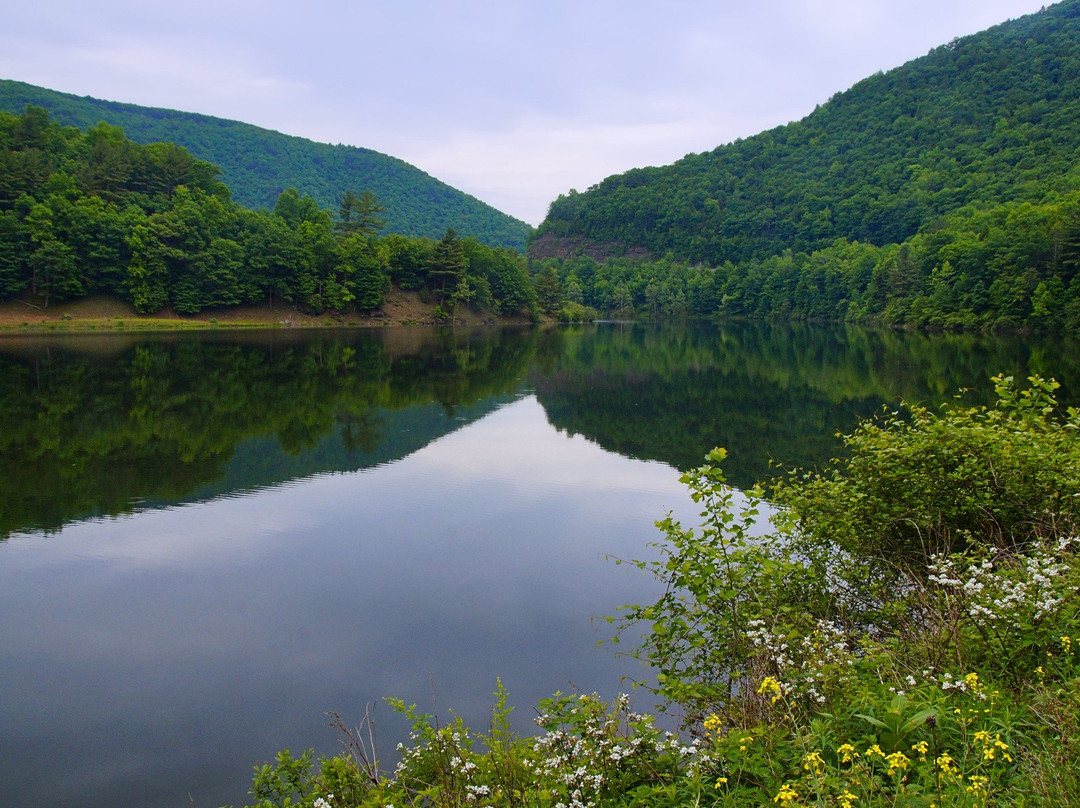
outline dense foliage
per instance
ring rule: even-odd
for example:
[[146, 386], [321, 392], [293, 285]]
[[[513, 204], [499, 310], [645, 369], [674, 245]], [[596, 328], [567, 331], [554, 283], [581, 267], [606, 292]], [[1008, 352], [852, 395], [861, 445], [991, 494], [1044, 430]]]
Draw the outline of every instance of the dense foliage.
[[[274, 765], [258, 766], [252, 791], [257, 806], [525, 806], [577, 808], [588, 806], [800, 806], [947, 808], [1070, 805], [1080, 801], [1080, 663], [1076, 647], [1080, 625], [1077, 482], [1080, 478], [1080, 411], [1059, 412], [1052, 383], [1034, 376], [1025, 390], [1009, 378], [997, 377], [995, 407], [951, 407], [937, 415], [914, 407], [906, 420], [888, 414], [847, 437], [849, 454], [833, 474], [792, 475], [771, 491], [778, 506], [763, 527], [761, 488], [741, 494], [725, 484], [721, 449], [683, 477], [704, 519], [697, 530], [668, 519], [657, 523], [664, 536], [659, 560], [639, 563], [669, 584], [658, 602], [630, 607], [620, 620], [626, 629], [647, 629], [638, 649], [657, 669], [658, 690], [682, 717], [684, 738], [657, 730], [653, 717], [633, 712], [625, 696], [608, 705], [592, 695], [557, 695], [540, 705], [538, 737], [527, 739], [510, 734], [500, 685], [490, 731], [475, 737], [459, 720], [446, 726], [402, 703], [394, 703], [413, 723], [413, 733], [393, 774], [381, 770], [367, 734], [346, 731], [346, 753], [320, 761], [283, 752]], [[881, 484], [878, 472], [899, 457], [897, 475]], [[1032, 469], [1042, 463], [1042, 474], [994, 474], [995, 469]], [[928, 442], [939, 448], [939, 460], [924, 460]]]
[[1009, 202], [983, 209], [967, 208], [940, 218], [900, 244], [878, 246], [839, 238], [814, 252], [784, 252], [763, 258], [711, 266], [693, 265], [681, 260], [620, 257], [599, 261], [587, 256], [533, 260], [534, 277], [543, 272], [554, 278], [555, 294], [548, 293], [546, 310], [569, 317], [568, 308], [575, 306], [626, 316], [668, 317], [712, 316], [867, 322], [942, 329], [1023, 329], [1080, 332], [1080, 192], [1052, 196], [1041, 203]]
[[[446, 318], [461, 304], [505, 314], [528, 314], [536, 296], [520, 255], [512, 251], [460, 238], [448, 227], [442, 240], [394, 235], [376, 238], [384, 210], [371, 192], [342, 194], [337, 220], [311, 197], [288, 187], [278, 195], [272, 210], [250, 211], [233, 202], [214, 165], [195, 159], [186, 149], [171, 143], [135, 144], [117, 127], [102, 123], [84, 132], [52, 121], [44, 109], [29, 106], [21, 116], [0, 113], [0, 300], [18, 295], [37, 306], [101, 293], [130, 301], [139, 312], [155, 312], [167, 307], [183, 315], [206, 309], [267, 301], [313, 312], [379, 309], [390, 283], [436, 295]], [[440, 256], [450, 249], [463, 258], [448, 273]]]
[[563, 299], [606, 311], [634, 311], [668, 315], [682, 312], [861, 320], [944, 327], [1080, 328], [1080, 215], [1076, 158], [1080, 141], [1080, 1], [1065, 0], [1038, 13], [947, 44], [902, 67], [866, 79], [797, 122], [658, 168], [639, 169], [609, 178], [584, 193], [571, 192], [555, 201], [529, 250], [533, 258], [622, 256], [622, 260], [591, 265], [579, 257], [560, 270]]
[[122, 128], [137, 143], [170, 142], [183, 146], [199, 158], [221, 166], [223, 178], [240, 204], [255, 209], [273, 206], [279, 193], [292, 186], [311, 196], [322, 208], [334, 208], [344, 193], [362, 188], [375, 194], [386, 208], [385, 219], [388, 233], [439, 238], [449, 226], [485, 244], [521, 250], [531, 227], [436, 179], [404, 161], [365, 148], [319, 143], [239, 122], [195, 114], [80, 97], [9, 80], [0, 80], [0, 111], [19, 114], [29, 105], [43, 107], [60, 123], [88, 130], [103, 121]]

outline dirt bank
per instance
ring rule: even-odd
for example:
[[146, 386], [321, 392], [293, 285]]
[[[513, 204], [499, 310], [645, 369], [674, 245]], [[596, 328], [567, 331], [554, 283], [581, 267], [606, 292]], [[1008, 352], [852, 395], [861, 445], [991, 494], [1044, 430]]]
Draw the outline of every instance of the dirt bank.
[[[123, 329], [158, 330], [251, 327], [372, 327], [376, 326], [437, 324], [433, 304], [421, 302], [419, 293], [394, 291], [389, 295], [382, 309], [368, 315], [355, 314], [335, 314], [309, 315], [296, 310], [287, 304], [270, 306], [266, 304], [203, 311], [196, 315], [179, 315], [169, 310], [150, 315], [138, 314], [129, 304], [115, 299], [98, 297], [67, 303], [52, 303], [45, 307], [42, 301], [0, 301], [0, 333], [16, 330], [100, 330]], [[497, 317], [491, 313], [462, 310], [454, 320], [459, 325], [502, 324], [522, 321]]]

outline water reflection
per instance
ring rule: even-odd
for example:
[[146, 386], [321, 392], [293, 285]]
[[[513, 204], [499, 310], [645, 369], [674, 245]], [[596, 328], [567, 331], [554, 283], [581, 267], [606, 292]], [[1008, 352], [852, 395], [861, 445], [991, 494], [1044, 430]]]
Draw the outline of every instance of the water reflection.
[[[1073, 400], [1080, 352], [1061, 343], [752, 325], [721, 328], [610, 325], [572, 329], [440, 332], [433, 330], [0, 340], [0, 535], [0, 748], [0, 804], [140, 806], [243, 803], [252, 764], [287, 746], [333, 752], [335, 739], [322, 726], [326, 709], [356, 720], [367, 704], [389, 694], [457, 713], [482, 727], [498, 675], [511, 691], [518, 728], [528, 729], [530, 704], [571, 684], [610, 695], [642, 669], [595, 643], [607, 635], [588, 618], [649, 597], [655, 584], [605, 556], [643, 557], [656, 534], [652, 522], [671, 508], [690, 522], [695, 509], [678, 485], [676, 468], [695, 464], [713, 444], [729, 448], [728, 475], [740, 486], [768, 474], [770, 460], [813, 465], [837, 451], [834, 433], [901, 397], [934, 404], [971, 385], [985, 398], [991, 373], [1054, 375]], [[380, 708], [380, 722], [389, 748], [405, 729]]]
[[965, 401], [987, 404], [994, 396], [988, 377], [1000, 372], [1023, 378], [1035, 373], [1063, 381], [1062, 401], [1075, 401], [1080, 389], [1080, 355], [1074, 342], [967, 335], [934, 335], [837, 327], [749, 323], [723, 327], [641, 326], [608, 325], [548, 332], [542, 336], [531, 378], [553, 425], [586, 436], [612, 451], [639, 458], [658, 459], [684, 470], [698, 464], [709, 447], [722, 446], [729, 450], [724, 472], [735, 485], [745, 488], [775, 472], [773, 465], [816, 467], [839, 452], [838, 432], [850, 432], [856, 421], [903, 400], [937, 405], [952, 398], [962, 388], [972, 388]]
[[975, 387], [971, 400], [987, 400], [989, 375], [1041, 373], [1064, 381], [1063, 398], [1073, 400], [1079, 351], [1055, 341], [878, 332], [839, 327], [792, 327], [757, 323], [726, 327], [606, 325], [558, 330], [478, 330], [390, 329], [360, 332], [203, 334], [159, 337], [103, 336], [0, 339], [0, 462], [8, 471], [0, 495], [0, 537], [32, 529], [51, 530], [78, 519], [249, 491], [316, 474], [358, 470], [397, 460], [532, 390], [554, 425], [624, 455], [689, 468], [714, 444], [729, 449], [728, 474], [742, 488], [770, 474], [770, 462], [813, 467], [838, 451], [836, 435], [884, 405], [905, 399], [939, 404], [962, 387]]
[[[655, 516], [686, 503], [669, 467], [612, 456], [587, 440], [553, 431], [534, 397], [525, 397], [391, 465], [346, 474], [324, 475], [252, 494], [71, 525], [45, 540], [14, 539], [0, 551], [0, 708], [6, 719], [0, 726], [0, 805], [33, 802], [57, 806], [185, 804], [188, 791], [200, 806], [242, 801], [252, 765], [286, 746], [334, 751], [334, 739], [323, 726], [325, 709], [357, 718], [366, 703], [390, 694], [456, 713], [483, 727], [496, 677], [501, 677], [519, 708], [516, 724], [529, 729], [529, 706], [555, 689], [577, 686], [613, 695], [623, 674], [642, 676], [637, 664], [614, 658], [610, 647], [596, 647], [606, 631], [588, 620], [647, 593], [650, 582], [605, 560], [608, 553], [630, 557], [642, 554]], [[391, 747], [405, 731], [382, 707], [379, 731]]]
[[0, 462], [11, 471], [0, 495], [0, 536], [32, 528], [54, 529], [73, 519], [128, 512], [145, 503], [158, 505], [268, 485], [322, 471], [347, 471], [401, 458], [498, 405], [498, 394], [515, 391], [527, 366], [531, 337], [515, 330], [485, 332], [390, 329], [344, 336], [277, 333], [212, 336], [169, 336], [139, 340], [103, 337], [0, 340]]

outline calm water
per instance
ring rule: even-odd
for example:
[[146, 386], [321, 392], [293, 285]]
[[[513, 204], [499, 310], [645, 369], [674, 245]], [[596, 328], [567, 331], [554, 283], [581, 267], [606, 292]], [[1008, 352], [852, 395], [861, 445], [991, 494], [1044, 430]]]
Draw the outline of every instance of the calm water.
[[[252, 766], [285, 747], [333, 752], [337, 741], [325, 724], [326, 710], [359, 722], [366, 705], [391, 694], [482, 727], [499, 676], [518, 706], [516, 724], [526, 731], [536, 699], [575, 687], [611, 696], [647, 672], [598, 643], [608, 628], [589, 619], [655, 594], [656, 583], [605, 557], [646, 558], [657, 535], [652, 522], [671, 509], [691, 522], [693, 512], [675, 470], [694, 464], [715, 444], [729, 448], [728, 476], [740, 486], [768, 475], [770, 461], [813, 466], [837, 451], [835, 432], [899, 399], [942, 402], [962, 387], [975, 387], [971, 400], [985, 400], [992, 373], [1055, 375], [1070, 402], [1080, 390], [1077, 345], [1054, 341], [890, 334], [842, 328], [789, 328], [756, 324], [720, 328], [607, 325], [567, 330], [436, 331], [432, 329], [143, 337], [4, 338], [0, 348], [0, 805], [209, 807], [245, 801]], [[374, 713], [387, 754], [406, 729], [384, 703]]]

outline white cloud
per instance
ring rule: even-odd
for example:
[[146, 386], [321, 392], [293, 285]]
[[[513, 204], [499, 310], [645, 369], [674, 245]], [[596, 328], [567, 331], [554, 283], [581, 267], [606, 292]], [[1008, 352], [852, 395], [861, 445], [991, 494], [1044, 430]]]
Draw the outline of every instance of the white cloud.
[[168, 5], [106, 0], [91, 5], [61, 0], [41, 0], [7, 9], [0, 39], [0, 75], [68, 92], [229, 117], [313, 139], [369, 147], [399, 157], [509, 213], [536, 224], [555, 195], [635, 166], [665, 163], [798, 118], [867, 75], [906, 62], [953, 38], [1039, 9], [1042, 0], [771, 0], [754, 4], [685, 0], [664, 4], [632, 0], [470, 0], [452, 5], [421, 0], [395, 2], [318, 0], [303, 8], [278, 2], [194, 2]]

